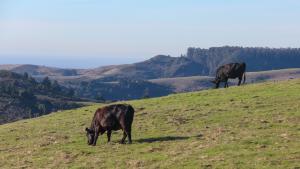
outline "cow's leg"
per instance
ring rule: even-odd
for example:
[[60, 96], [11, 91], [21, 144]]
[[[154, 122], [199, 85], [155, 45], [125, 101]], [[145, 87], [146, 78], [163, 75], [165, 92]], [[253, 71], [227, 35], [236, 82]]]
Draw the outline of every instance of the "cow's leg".
[[126, 140], [127, 135], [124, 129], [123, 133], [123, 137], [120, 142], [122, 144], [126, 143], [125, 142], [125, 138]]
[[110, 142], [111, 138], [111, 130], [108, 130], [107, 133], [107, 137], [108, 141], [106, 142]]
[[228, 86], [228, 81], [226, 79], [224, 82], [224, 88], [227, 88]]
[[216, 89], [220, 87], [219, 86], [220, 82], [216, 82], [216, 88], [215, 86]]
[[129, 144], [133, 143], [132, 142], [131, 137], [131, 126], [129, 125], [126, 129], [125, 131], [128, 137]]
[[242, 76], [240, 77], [239, 78], [238, 86], [240, 86], [242, 80]]
[[96, 146], [96, 144], [99, 134], [99, 129], [96, 129], [95, 131], [94, 140], [92, 145], [95, 146]]

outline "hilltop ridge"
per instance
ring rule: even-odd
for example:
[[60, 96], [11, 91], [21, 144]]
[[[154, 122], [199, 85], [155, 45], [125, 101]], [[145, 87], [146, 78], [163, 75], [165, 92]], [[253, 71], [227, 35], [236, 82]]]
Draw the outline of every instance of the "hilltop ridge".
[[88, 69], [67, 69], [50, 67], [33, 65], [0, 65], [0, 69], [10, 70], [11, 71], [22, 74], [26, 72], [33, 76], [39, 77], [42, 76], [48, 76], [58, 80], [68, 79], [68, 80], [85, 78], [90, 80], [101, 79], [108, 79], [112, 81], [121, 78], [149, 79], [168, 78], [192, 76], [209, 76], [213, 75], [217, 67], [223, 64], [234, 62], [247, 62], [247, 70], [252, 72], [283, 69], [292, 68], [300, 68], [300, 48], [272, 48], [250, 47], [244, 47], [224, 46], [222, 47], [213, 47], [206, 49], [192, 47], [188, 48], [186, 54], [182, 55], [179, 57], [172, 57], [168, 55], [158, 55], [144, 61], [132, 64], [114, 65]]

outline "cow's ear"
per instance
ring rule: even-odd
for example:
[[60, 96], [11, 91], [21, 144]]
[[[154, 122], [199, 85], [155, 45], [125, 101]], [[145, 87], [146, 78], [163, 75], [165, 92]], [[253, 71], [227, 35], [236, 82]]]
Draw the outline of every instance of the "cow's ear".
[[91, 129], [86, 128], [86, 130], [85, 128], [86, 132], [88, 132], [89, 134], [90, 130]]

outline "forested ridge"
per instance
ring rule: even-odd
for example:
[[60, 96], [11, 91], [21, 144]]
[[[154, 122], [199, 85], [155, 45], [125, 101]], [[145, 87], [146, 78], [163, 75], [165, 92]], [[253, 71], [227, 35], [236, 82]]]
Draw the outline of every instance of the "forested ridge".
[[74, 96], [74, 90], [59, 85], [57, 81], [52, 81], [46, 76], [40, 83], [26, 73], [24, 75], [18, 74], [8, 71], [1, 70], [0, 73], [0, 124], [7, 122], [14, 121], [20, 119], [36, 117], [42, 115], [55, 111], [62, 109], [66, 109], [78, 107], [81, 105], [72, 101], [77, 99]]
[[208, 49], [196, 48], [192, 47], [188, 48], [187, 52], [184, 56], [196, 62], [200, 65], [201, 73], [203, 75], [213, 75], [217, 67], [224, 64], [231, 62], [247, 62], [247, 71], [251, 71], [255, 72], [257, 71], [272, 70], [288, 68], [300, 68], [300, 48], [271, 48], [245, 47], [232, 47], [226, 46], [224, 47], [213, 47]]

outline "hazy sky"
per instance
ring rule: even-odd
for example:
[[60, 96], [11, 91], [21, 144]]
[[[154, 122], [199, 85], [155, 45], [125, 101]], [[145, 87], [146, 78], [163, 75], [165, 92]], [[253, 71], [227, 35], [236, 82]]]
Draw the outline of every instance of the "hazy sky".
[[15, 63], [26, 63], [68, 67], [93, 67], [110, 64], [130, 63], [146, 59], [158, 54], [165, 54], [176, 56], [186, 52], [187, 48], [191, 46], [204, 48], [228, 45], [239, 46], [282, 47], [300, 47], [300, 0], [294, 0], [16, 0], [15, 0], [0, 0], [0, 64]]

